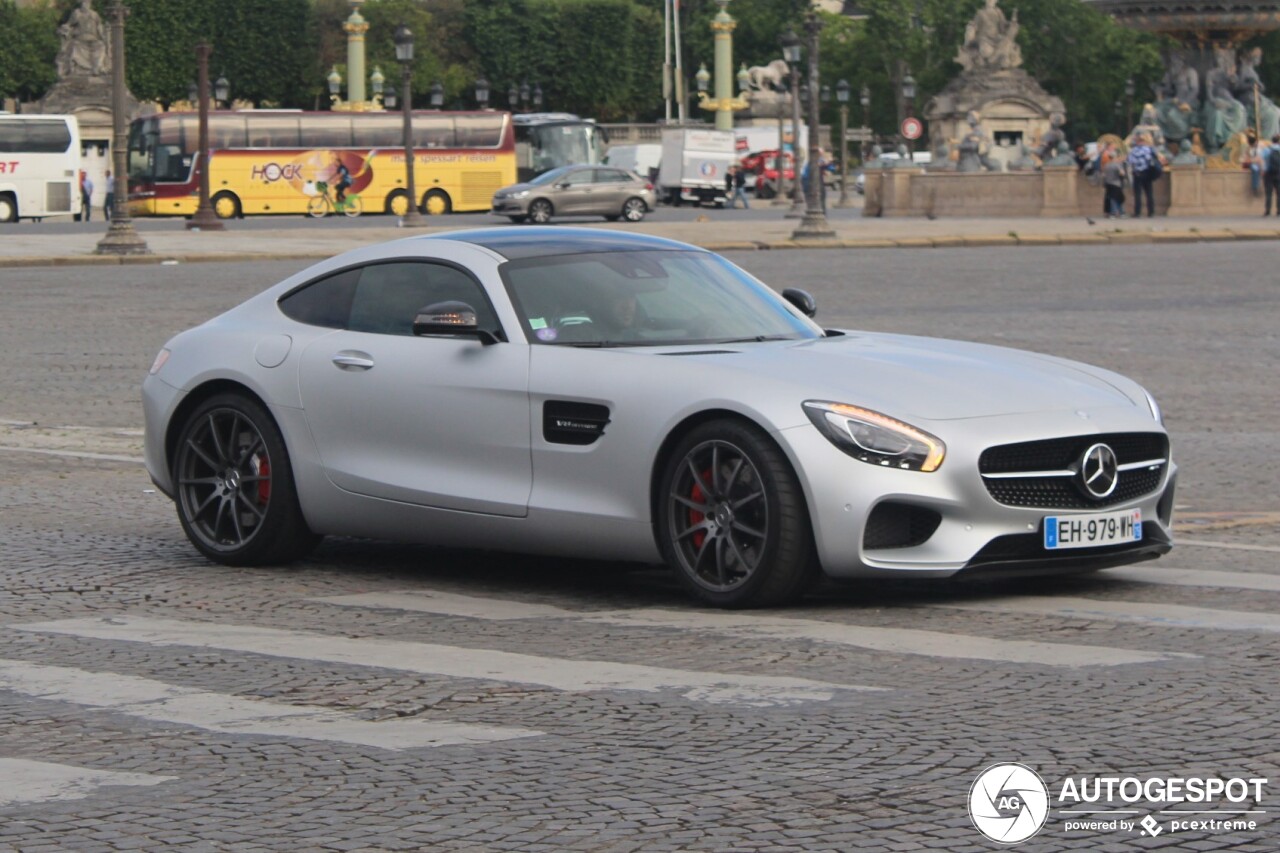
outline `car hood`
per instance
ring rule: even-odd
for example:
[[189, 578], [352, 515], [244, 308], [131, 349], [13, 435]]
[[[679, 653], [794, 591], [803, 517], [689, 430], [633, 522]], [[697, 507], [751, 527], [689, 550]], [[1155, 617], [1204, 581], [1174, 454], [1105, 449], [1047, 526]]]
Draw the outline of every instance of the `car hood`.
[[1123, 377], [1100, 368], [1032, 352], [950, 340], [871, 333], [851, 332], [814, 341], [709, 347], [681, 353], [684, 357], [748, 375], [753, 382], [774, 381], [805, 389], [805, 396], [874, 408], [897, 417], [946, 420], [1051, 411], [1144, 405], [1141, 388]]

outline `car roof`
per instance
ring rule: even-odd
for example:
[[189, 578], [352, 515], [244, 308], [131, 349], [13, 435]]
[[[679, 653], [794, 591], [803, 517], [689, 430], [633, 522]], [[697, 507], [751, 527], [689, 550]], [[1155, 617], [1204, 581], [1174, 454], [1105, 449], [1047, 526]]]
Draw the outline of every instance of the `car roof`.
[[502, 227], [448, 232], [425, 238], [433, 240], [451, 240], [471, 243], [485, 248], [510, 260], [577, 254], [635, 251], [705, 251], [700, 248], [669, 239], [602, 228], [571, 228], [551, 226]]

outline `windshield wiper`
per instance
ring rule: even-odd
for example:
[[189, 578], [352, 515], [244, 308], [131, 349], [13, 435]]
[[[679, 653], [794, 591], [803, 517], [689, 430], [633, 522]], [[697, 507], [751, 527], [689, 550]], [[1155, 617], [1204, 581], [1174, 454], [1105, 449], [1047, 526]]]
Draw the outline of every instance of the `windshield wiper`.
[[783, 334], [777, 334], [773, 335], [758, 335], [753, 337], [749, 337], [716, 341], [716, 343], [723, 344], [762, 342], [784, 340], [790, 340], [792, 336]]

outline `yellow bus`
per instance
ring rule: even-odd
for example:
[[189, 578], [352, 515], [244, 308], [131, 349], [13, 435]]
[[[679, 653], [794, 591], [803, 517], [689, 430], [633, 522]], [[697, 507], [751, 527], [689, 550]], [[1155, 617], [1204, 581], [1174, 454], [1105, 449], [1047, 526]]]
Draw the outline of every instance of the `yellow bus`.
[[[212, 206], [219, 219], [261, 214], [305, 214], [317, 196], [334, 192], [345, 169], [347, 177], [346, 197], [357, 196], [363, 212], [401, 215], [408, 210], [402, 114], [246, 110], [209, 113], [209, 183]], [[414, 177], [420, 211], [430, 214], [489, 210], [494, 191], [516, 182], [515, 142], [510, 113], [495, 111], [457, 112], [424, 111], [413, 113]], [[200, 179], [199, 118], [196, 112], [171, 112], [142, 117], [132, 123], [129, 140], [129, 209], [132, 216], [192, 216], [198, 207]]]

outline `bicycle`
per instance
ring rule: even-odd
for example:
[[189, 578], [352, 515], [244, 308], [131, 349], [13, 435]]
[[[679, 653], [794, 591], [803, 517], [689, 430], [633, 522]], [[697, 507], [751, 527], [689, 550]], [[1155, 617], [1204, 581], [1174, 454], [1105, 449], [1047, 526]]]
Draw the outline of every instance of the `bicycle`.
[[362, 204], [358, 195], [347, 193], [342, 201], [331, 198], [329, 194], [329, 186], [327, 182], [320, 181], [315, 184], [318, 194], [309, 200], [306, 213], [315, 218], [321, 218], [331, 213], [341, 213], [349, 217], [358, 217], [362, 212]]

